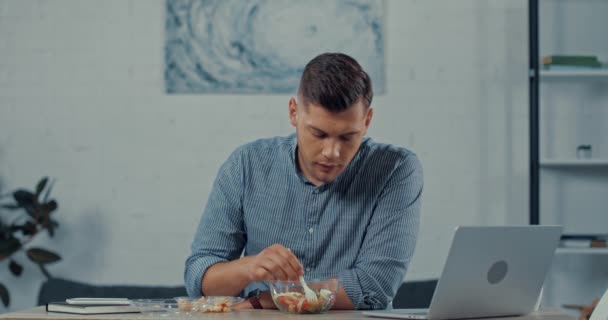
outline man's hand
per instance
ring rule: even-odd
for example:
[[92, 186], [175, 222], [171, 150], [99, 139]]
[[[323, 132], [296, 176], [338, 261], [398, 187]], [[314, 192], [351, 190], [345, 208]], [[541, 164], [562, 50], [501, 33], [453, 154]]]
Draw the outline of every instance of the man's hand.
[[279, 280], [296, 280], [300, 276], [304, 274], [303, 267], [295, 255], [287, 248], [280, 244], [275, 244], [265, 249], [258, 254], [249, 258], [245, 266], [250, 277], [250, 281]]
[[599, 299], [595, 299], [591, 304], [582, 308], [579, 316], [579, 320], [588, 320], [593, 312], [599, 301]]
[[303, 268], [297, 258], [290, 250], [279, 244], [274, 244], [256, 255], [243, 257], [239, 259], [228, 262], [220, 262], [215, 264], [208, 268], [203, 277], [201, 285], [202, 292], [206, 295], [224, 295], [231, 296], [238, 295], [251, 281], [278, 280], [296, 279], [303, 274]]

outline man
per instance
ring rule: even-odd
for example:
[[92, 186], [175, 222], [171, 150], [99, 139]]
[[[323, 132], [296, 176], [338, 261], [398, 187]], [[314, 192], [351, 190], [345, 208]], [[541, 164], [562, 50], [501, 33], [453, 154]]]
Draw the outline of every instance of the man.
[[352, 57], [338, 53], [326, 53], [316, 57], [307, 64], [302, 75], [297, 97], [289, 100], [289, 120], [296, 129], [295, 135], [259, 140], [239, 147], [220, 168], [192, 245], [192, 255], [186, 260], [185, 283], [190, 296], [211, 295], [245, 295], [251, 297], [251, 308], [275, 308], [263, 280], [297, 280], [301, 274], [308, 279], [338, 277], [340, 284], [334, 309], [382, 309], [387, 307], [401, 282], [414, 251], [418, 230], [423, 179], [421, 165], [415, 154], [403, 148], [377, 143], [365, 136], [373, 115], [371, 104], [373, 95], [370, 77]]
[[581, 320], [586, 320], [590, 318], [597, 305], [599, 301], [599, 298], [595, 298], [590, 305], [584, 306], [580, 309], [580, 314], [578, 319]]

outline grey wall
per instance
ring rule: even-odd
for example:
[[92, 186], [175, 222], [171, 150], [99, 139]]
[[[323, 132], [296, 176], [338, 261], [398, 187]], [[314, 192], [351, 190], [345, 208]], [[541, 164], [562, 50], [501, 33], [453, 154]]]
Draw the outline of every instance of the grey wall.
[[[44, 174], [58, 178], [54, 193], [60, 205], [56, 218], [62, 223], [56, 238], [39, 237], [36, 242], [61, 253], [63, 260], [49, 268], [53, 275], [96, 283], [181, 284], [184, 259], [218, 167], [236, 146], [256, 138], [292, 133], [287, 116], [288, 95], [165, 95], [163, 85], [164, 1], [137, 0], [69, 1], [0, 0], [0, 175], [6, 187], [31, 186]], [[528, 157], [527, 144], [527, 1], [445, 0], [395, 0], [387, 2], [386, 40], [387, 94], [374, 99], [375, 115], [369, 135], [377, 140], [409, 147], [418, 153], [426, 170], [422, 225], [416, 254], [407, 277], [414, 280], [439, 276], [455, 225], [527, 224]], [[21, 279], [13, 279], [2, 263], [0, 277], [10, 288], [13, 296], [12, 310], [32, 306], [43, 276], [29, 263]]]

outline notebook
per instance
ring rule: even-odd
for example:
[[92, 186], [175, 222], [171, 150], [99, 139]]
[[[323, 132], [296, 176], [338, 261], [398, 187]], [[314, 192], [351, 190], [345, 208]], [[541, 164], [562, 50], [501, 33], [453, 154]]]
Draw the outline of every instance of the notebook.
[[141, 310], [136, 306], [120, 304], [72, 304], [65, 302], [53, 302], [46, 305], [46, 311], [49, 312], [70, 313], [73, 314], [101, 314], [124, 313], [137, 313]]
[[561, 226], [475, 226], [456, 228], [445, 265], [431, 301], [429, 309], [401, 309], [370, 311], [363, 312], [365, 316], [373, 317], [406, 319], [427, 319], [434, 320], [524, 315], [533, 311], [562, 232]]

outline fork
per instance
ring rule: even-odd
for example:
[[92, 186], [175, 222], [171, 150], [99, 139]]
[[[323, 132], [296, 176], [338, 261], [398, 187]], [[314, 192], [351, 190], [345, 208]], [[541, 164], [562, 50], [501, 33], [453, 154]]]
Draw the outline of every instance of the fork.
[[304, 290], [305, 295], [306, 299], [308, 302], [317, 303], [318, 301], [317, 295], [316, 294], [313, 290], [309, 288], [304, 279], [303, 276], [300, 276], [299, 279], [301, 285]]

